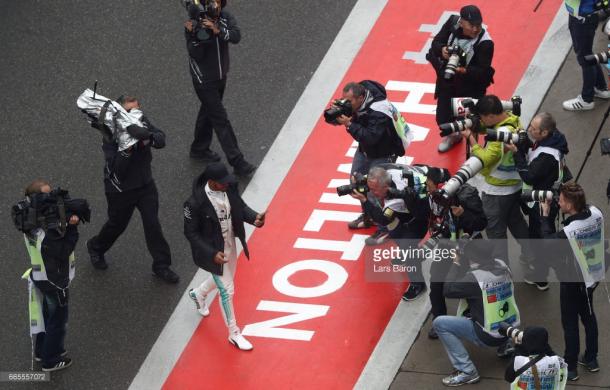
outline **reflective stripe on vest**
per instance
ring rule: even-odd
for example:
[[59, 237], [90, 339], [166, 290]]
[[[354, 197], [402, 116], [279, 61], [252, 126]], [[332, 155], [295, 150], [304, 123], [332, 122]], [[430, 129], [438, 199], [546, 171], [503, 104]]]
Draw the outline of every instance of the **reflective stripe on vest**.
[[[495, 263], [506, 269], [502, 275], [496, 275], [489, 271], [479, 270], [471, 271], [478, 283], [482, 293], [484, 324], [478, 324], [482, 326], [484, 331], [493, 337], [498, 338], [504, 337], [497, 332], [501, 322], [505, 322], [513, 326], [520, 326], [520, 315], [514, 299], [514, 288], [508, 268], [504, 262], [498, 259], [494, 259]], [[458, 316], [462, 316], [466, 307], [468, 306], [465, 300], [461, 299], [458, 308]]]
[[[556, 356], [546, 356], [535, 364], [536, 366], [540, 382], [540, 389], [545, 390], [564, 390], [567, 382], [567, 365], [562, 357]], [[532, 390], [536, 389], [534, 376], [530, 367], [512, 382], [510, 390]], [[535, 356], [530, 357], [522, 356], [515, 356], [513, 369], [516, 371], [528, 363], [531, 358], [535, 358]]]
[[[29, 255], [32, 268], [31, 269], [32, 278], [36, 281], [48, 281], [48, 279], [44, 263], [41, 252], [41, 246], [46, 234], [43, 229], [37, 229], [33, 234], [33, 238], [25, 234], [24, 235], [25, 244]], [[69, 280], [72, 281], [75, 274], [75, 259], [74, 252], [72, 252], [69, 257]]]
[[[558, 177], [554, 184], [554, 187], [558, 187], [559, 184], [563, 182], [563, 169], [565, 165], [565, 160], [563, 155], [558, 149], [547, 147], [539, 147], [534, 150], [530, 149], [528, 151], [528, 164], [537, 158], [541, 153], [545, 153], [553, 156], [558, 163]], [[533, 187], [527, 183], [523, 182], [523, 190], [531, 190]], [[527, 202], [527, 207], [532, 208], [536, 202]]]
[[563, 229], [567, 237], [576, 260], [583, 276], [584, 281], [587, 287], [592, 287], [595, 283], [605, 279], [605, 263], [604, 240], [604, 220], [601, 211], [594, 206], [589, 206], [592, 215], [583, 220], [577, 220], [573, 221]]
[[30, 335], [32, 335], [45, 332], [45, 327], [43, 313], [43, 299], [41, 291], [37, 288], [29, 276], [33, 270], [30, 268], [22, 275], [22, 279], [28, 279], [28, 290], [29, 294], [28, 305], [30, 328]]

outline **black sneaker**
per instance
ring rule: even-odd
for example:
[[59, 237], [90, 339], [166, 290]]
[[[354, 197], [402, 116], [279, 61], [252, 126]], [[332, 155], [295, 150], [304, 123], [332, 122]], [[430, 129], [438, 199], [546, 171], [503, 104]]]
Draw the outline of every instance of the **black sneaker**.
[[403, 300], [408, 301], [412, 301], [418, 298], [426, 290], [426, 286], [425, 284], [417, 283], [411, 283], [408, 288], [405, 292], [402, 297]]
[[500, 358], [505, 359], [512, 357], [515, 353], [515, 348], [513, 344], [509, 338], [503, 345], [502, 345], [498, 347], [496, 355]]
[[250, 163], [245, 160], [242, 160], [242, 162], [237, 164], [234, 168], [234, 173], [239, 176], [248, 176], [252, 174], [257, 168], [256, 166]]
[[169, 268], [165, 268], [153, 271], [153, 274], [168, 283], [173, 284], [178, 283], [179, 281], [179, 276], [173, 271], [168, 267]]
[[428, 333], [428, 338], [431, 339], [435, 340], [439, 338], [438, 335], [435, 330], [434, 327], [431, 327]]
[[[34, 359], [37, 362], [42, 362], [42, 358], [36, 355], [35, 354]], [[65, 357], [67, 355], [67, 351], [64, 350], [60, 355], [60, 357]]]
[[374, 234], [370, 236], [365, 239], [365, 244], [368, 246], [375, 246], [383, 244], [386, 241], [389, 236], [389, 231], [385, 230], [378, 229]]
[[51, 366], [47, 366], [43, 365], [42, 367], [42, 371], [47, 372], [56, 371], [64, 369], [72, 365], [72, 361], [71, 359], [67, 357], [63, 357], [60, 361]]
[[92, 249], [90, 245], [90, 240], [86, 241], [86, 245], [90, 258], [92, 264], [94, 268], [101, 270], [104, 270], [108, 268], [108, 266], [105, 260], [104, 254], [102, 253], [97, 252]]
[[573, 369], [575, 370], [568, 370], [567, 379], [569, 381], [576, 381], [580, 378], [579, 377], [577, 369]]
[[590, 361], [586, 361], [583, 354], [578, 360], [578, 364], [579, 364], [585, 367], [588, 371], [592, 372], [596, 372], [600, 371], [600, 368], [597, 359], [595, 358]]
[[541, 291], [547, 291], [549, 288], [549, 283], [547, 282], [535, 282], [527, 278], [523, 278], [524, 282], [529, 285], [533, 285], [536, 286], [537, 289]]
[[370, 227], [374, 224], [372, 220], [368, 215], [362, 214], [358, 217], [358, 218], [348, 223], [348, 228], [351, 229], [366, 229]]
[[190, 158], [202, 161], [207, 163], [220, 161], [221, 159], [219, 155], [213, 151], [209, 149], [206, 150], [202, 152], [196, 152], [192, 150], [191, 150], [189, 154]]

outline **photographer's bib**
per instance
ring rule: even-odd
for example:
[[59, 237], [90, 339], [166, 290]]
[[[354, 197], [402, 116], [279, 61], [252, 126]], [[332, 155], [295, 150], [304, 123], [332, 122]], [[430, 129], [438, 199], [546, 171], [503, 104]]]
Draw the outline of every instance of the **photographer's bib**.
[[[556, 188], [563, 180], [563, 169], [565, 165], [565, 159], [562, 153], [558, 149], [547, 147], [538, 147], [534, 150], [530, 149], [528, 151], [528, 164], [534, 160], [542, 153], [548, 154], [554, 157], [558, 164], [558, 178], [554, 185]], [[531, 190], [533, 187], [525, 182], [523, 182], [523, 190]], [[536, 202], [527, 202], [527, 207], [532, 208]]]
[[[503, 338], [498, 331], [500, 324], [504, 322], [516, 327], [520, 325], [520, 315], [514, 299], [514, 288], [508, 268], [502, 260], [495, 259], [496, 263], [506, 270], [500, 275], [496, 275], [489, 271], [481, 270], [477, 270], [471, 271], [478, 283], [482, 293], [484, 324], [480, 324], [485, 332], [495, 338]], [[468, 306], [467, 301], [461, 298], [458, 308], [458, 316], [462, 316]]]
[[385, 99], [380, 101], [374, 102], [371, 104], [370, 109], [382, 113], [391, 119], [395, 130], [402, 143], [405, 152], [413, 139], [413, 135], [405, 119], [395, 106], [388, 100]]
[[[43, 229], [37, 229], [32, 232], [32, 238], [25, 234], [24, 235], [25, 244], [30, 258], [32, 279], [36, 281], [49, 281], [47, 275], [41, 251], [42, 244], [45, 237], [45, 233]], [[73, 280], [75, 273], [75, 257], [73, 251], [69, 257], [69, 282]]]
[[604, 220], [601, 211], [594, 206], [588, 206], [592, 215], [583, 220], [576, 220], [572, 222], [563, 229], [567, 237], [576, 260], [583, 276], [584, 281], [587, 287], [592, 287], [595, 283], [605, 279], [605, 263], [604, 240]]
[[[540, 387], [538, 389], [535, 384], [535, 378], [531, 367], [529, 368], [513, 381], [510, 388], [512, 390], [561, 390], [565, 389], [567, 380], [567, 365], [562, 357], [556, 356], [545, 356], [535, 364]], [[513, 369], [517, 371], [530, 362], [530, 358], [525, 356], [515, 356]]]

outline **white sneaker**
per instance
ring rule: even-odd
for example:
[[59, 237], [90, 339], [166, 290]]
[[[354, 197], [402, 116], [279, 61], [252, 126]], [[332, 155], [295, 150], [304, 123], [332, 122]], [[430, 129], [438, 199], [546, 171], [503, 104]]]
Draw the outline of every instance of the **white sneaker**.
[[234, 345], [239, 349], [244, 351], [248, 351], [253, 349], [253, 345], [239, 333], [234, 333], [230, 335], [228, 339], [230, 343]]
[[206, 296], [200, 297], [198, 296], [194, 290], [195, 289], [191, 289], [188, 293], [189, 296], [194, 302], [198, 311], [202, 316], [207, 317], [210, 313], [209, 314], [209, 309], [206, 302]]
[[460, 133], [455, 133], [444, 137], [443, 136], [441, 141], [438, 146], [438, 152], [440, 153], [444, 153], [448, 151], [454, 146], [461, 142], [462, 141], [462, 137]]
[[605, 90], [601, 90], [597, 88], [594, 88], [594, 96], [598, 98], [605, 99], [610, 99], [610, 91], [606, 89]]
[[563, 102], [563, 107], [565, 110], [572, 111], [579, 111], [592, 110], [595, 106], [594, 102], [587, 103], [582, 99], [581, 95], [578, 95], [577, 97]]

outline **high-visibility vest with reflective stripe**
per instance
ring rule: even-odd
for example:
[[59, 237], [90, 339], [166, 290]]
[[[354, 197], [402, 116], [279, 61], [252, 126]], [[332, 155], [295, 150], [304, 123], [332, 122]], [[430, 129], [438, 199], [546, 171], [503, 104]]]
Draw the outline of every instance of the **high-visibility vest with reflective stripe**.
[[28, 289], [29, 295], [28, 304], [28, 308], [30, 324], [30, 335], [32, 335], [45, 332], [45, 327], [43, 313], [42, 309], [43, 305], [41, 292], [34, 284], [30, 277], [33, 268], [29, 268], [22, 276], [22, 279], [28, 279]]
[[577, 220], [573, 221], [563, 229], [567, 237], [576, 260], [583, 276], [584, 281], [587, 287], [592, 287], [595, 283], [605, 279], [605, 262], [604, 239], [604, 220], [601, 211], [594, 206], [589, 206], [592, 215], [583, 220]]
[[[555, 182], [553, 186], [558, 188], [558, 184], [563, 183], [563, 169], [565, 165], [565, 159], [562, 153], [558, 149], [547, 147], [539, 147], [534, 150], [530, 149], [528, 152], [528, 163], [530, 163], [535, 159], [542, 153], [545, 153], [553, 156], [558, 163], [558, 178]], [[525, 182], [523, 182], [523, 190], [531, 190], [533, 187]], [[535, 202], [527, 202], [527, 206], [530, 208], [534, 207]]]
[[[24, 235], [25, 244], [30, 258], [32, 270], [31, 274], [34, 281], [48, 281], [48, 279], [41, 251], [41, 246], [46, 234], [43, 229], [38, 229], [32, 233], [32, 236]], [[74, 252], [71, 252], [69, 259], [69, 280], [72, 281], [75, 273], [75, 259]]]
[[[540, 383], [540, 389], [545, 390], [564, 390], [567, 382], [567, 365], [562, 357], [556, 356], [545, 356], [535, 364], [537, 370]], [[512, 382], [510, 390], [535, 390], [535, 379], [532, 372], [532, 367], [530, 367]], [[532, 359], [536, 356], [529, 357], [522, 356], [515, 356], [513, 369], [516, 371], [527, 364]]]

